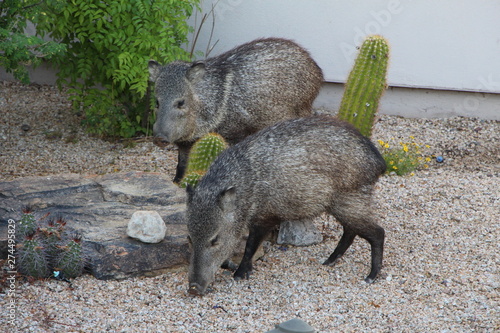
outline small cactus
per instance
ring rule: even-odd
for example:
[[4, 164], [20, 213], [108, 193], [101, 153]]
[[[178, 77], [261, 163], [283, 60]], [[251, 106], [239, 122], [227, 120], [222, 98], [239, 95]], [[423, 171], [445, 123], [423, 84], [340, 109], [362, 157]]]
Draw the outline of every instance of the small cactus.
[[36, 219], [32, 211], [31, 212], [31, 208], [28, 207], [23, 210], [23, 215], [18, 224], [17, 222], [16, 229], [16, 238], [19, 239], [23, 238], [23, 237], [35, 234], [38, 228], [39, 227]]
[[50, 274], [49, 263], [46, 254], [45, 249], [39, 239], [34, 235], [32, 236], [27, 236], [25, 240], [20, 244], [17, 245], [17, 264], [18, 270], [21, 274], [38, 278], [47, 278]]
[[200, 171], [193, 171], [189, 173], [182, 179], [180, 186], [183, 188], [185, 188], [189, 185], [192, 187], [196, 187], [196, 186], [201, 178], [203, 177], [204, 173]]
[[338, 117], [353, 124], [364, 135], [370, 138], [376, 113], [378, 109], [380, 99], [386, 87], [386, 76], [388, 64], [389, 52], [389, 48], [387, 42], [383, 37], [375, 35], [376, 36], [369, 36], [363, 43], [347, 80], [344, 93], [339, 110]]
[[54, 258], [59, 251], [57, 247], [62, 239], [61, 235], [63, 231], [63, 227], [59, 224], [57, 224], [52, 220], [47, 221], [47, 225], [39, 228], [39, 236], [44, 245], [46, 249], [47, 256], [50, 258]]
[[193, 146], [189, 154], [186, 172], [186, 176], [180, 181], [181, 187], [185, 187], [189, 184], [194, 187], [198, 182], [200, 178], [204, 175], [218, 155], [227, 148], [227, 144], [222, 136], [216, 133], [209, 133], [198, 140]]
[[45, 278], [50, 276], [52, 271], [55, 270], [62, 272], [65, 277], [72, 278], [76, 277], [82, 274], [86, 261], [84, 256], [81, 239], [81, 235], [73, 234], [66, 228], [66, 222], [60, 217], [55, 220], [51, 219], [45, 220], [49, 213], [37, 221], [31, 210], [24, 210], [23, 215], [16, 229], [17, 252], [16, 253], [17, 260], [16, 262], [18, 270], [21, 274], [38, 278]]
[[190, 152], [188, 162], [186, 173], [187, 174], [193, 171], [206, 171], [215, 159], [221, 152], [227, 148], [227, 145], [223, 137], [216, 133], [209, 133], [198, 140], [193, 146]]
[[82, 244], [80, 235], [74, 235], [65, 246], [59, 246], [60, 251], [54, 262], [54, 270], [60, 271], [66, 278], [74, 278], [79, 276], [82, 274], [85, 264], [85, 257]]

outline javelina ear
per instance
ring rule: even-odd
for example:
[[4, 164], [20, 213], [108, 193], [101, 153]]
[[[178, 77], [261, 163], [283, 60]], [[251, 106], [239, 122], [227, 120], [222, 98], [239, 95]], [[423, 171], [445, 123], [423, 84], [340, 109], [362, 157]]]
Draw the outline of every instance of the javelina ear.
[[201, 61], [197, 62], [194, 62], [191, 66], [186, 75], [187, 79], [191, 82], [196, 82], [202, 79], [206, 71], [205, 68], [205, 63]]
[[229, 187], [221, 192], [219, 196], [219, 204], [223, 211], [228, 212], [226, 213], [233, 212], [236, 208], [236, 191], [235, 187]]
[[152, 82], [156, 82], [157, 79], [159, 75], [161, 65], [156, 61], [154, 60], [150, 60], [148, 64], [148, 67], [150, 75], [149, 80]]

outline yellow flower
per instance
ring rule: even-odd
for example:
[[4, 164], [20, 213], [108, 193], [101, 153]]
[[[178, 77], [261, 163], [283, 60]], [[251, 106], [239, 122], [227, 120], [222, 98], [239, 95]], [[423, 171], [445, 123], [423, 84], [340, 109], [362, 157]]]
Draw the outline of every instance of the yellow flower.
[[395, 162], [391, 160], [389, 163], [391, 165], [395, 164], [393, 163]]
[[425, 160], [426, 162], [430, 162], [431, 160], [431, 158], [430, 157], [426, 157]]
[[416, 173], [412, 172], [411, 171], [410, 176], [414, 176], [415, 174]]
[[383, 141], [379, 139], [378, 142], [380, 146], [384, 146], [384, 141]]
[[395, 170], [399, 169], [396, 167], [398, 166], [396, 166], [391, 167]]
[[408, 146], [405, 144], [403, 144], [403, 150], [406, 152], [408, 152]]
[[388, 143], [385, 143], [384, 148], [389, 148], [390, 147]]
[[424, 164], [424, 168], [427, 168], [430, 167], [426, 164]]
[[425, 145], [426, 148], [430, 148], [430, 146], [429, 145]]

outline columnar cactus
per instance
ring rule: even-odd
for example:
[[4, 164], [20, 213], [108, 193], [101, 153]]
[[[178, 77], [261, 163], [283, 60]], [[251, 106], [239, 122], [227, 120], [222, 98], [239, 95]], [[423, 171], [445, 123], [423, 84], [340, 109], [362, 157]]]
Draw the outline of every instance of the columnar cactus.
[[227, 144], [222, 136], [216, 133], [209, 133], [198, 140], [193, 146], [189, 154], [186, 175], [181, 182], [181, 187], [185, 187], [189, 184], [194, 187], [205, 173], [216, 158], [221, 152], [227, 148]]
[[386, 77], [389, 55], [389, 48], [386, 40], [380, 36], [376, 35], [374, 36], [369, 36], [363, 43], [347, 80], [344, 93], [339, 110], [338, 117], [351, 123], [365, 136], [370, 137], [376, 113], [378, 109], [380, 99], [386, 87]]

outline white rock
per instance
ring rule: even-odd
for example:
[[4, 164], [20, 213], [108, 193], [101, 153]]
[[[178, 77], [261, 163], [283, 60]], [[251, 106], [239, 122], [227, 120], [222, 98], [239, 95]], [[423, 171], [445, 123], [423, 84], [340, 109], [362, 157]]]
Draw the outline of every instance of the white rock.
[[161, 217], [158, 212], [154, 211], [136, 211], [132, 216], [128, 224], [127, 231], [128, 236], [139, 240], [145, 243], [157, 243], [164, 239], [166, 232], [166, 225]]

